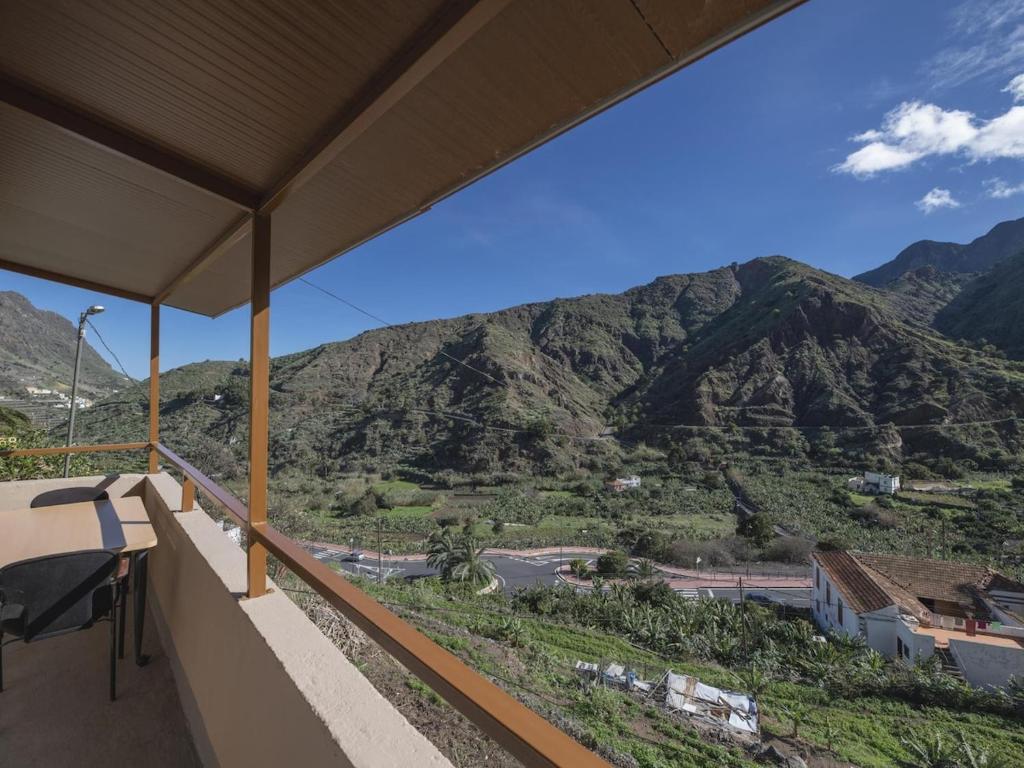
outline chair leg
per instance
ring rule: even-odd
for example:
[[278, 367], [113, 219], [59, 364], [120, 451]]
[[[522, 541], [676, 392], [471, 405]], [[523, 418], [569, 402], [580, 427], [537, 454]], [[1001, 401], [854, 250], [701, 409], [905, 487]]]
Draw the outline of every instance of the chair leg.
[[126, 576], [119, 584], [117, 591], [120, 601], [119, 612], [120, 610], [119, 623], [118, 656], [119, 660], [124, 658], [126, 616], [127, 602], [128, 579]]
[[[111, 634], [110, 657], [110, 688], [109, 693], [111, 702], [116, 700], [116, 674], [118, 643], [118, 612], [116, 603], [111, 606]], [[114, 588], [111, 587], [112, 593]]]

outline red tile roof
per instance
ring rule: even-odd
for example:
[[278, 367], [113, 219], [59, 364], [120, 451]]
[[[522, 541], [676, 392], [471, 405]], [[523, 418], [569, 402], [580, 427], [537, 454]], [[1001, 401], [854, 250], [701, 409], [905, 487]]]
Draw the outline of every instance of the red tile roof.
[[857, 613], [870, 612], [893, 604], [920, 618], [928, 619], [929, 609], [922, 601], [941, 601], [962, 606], [972, 615], [983, 617], [988, 615], [988, 609], [982, 599], [987, 589], [1024, 593], [1024, 585], [983, 566], [897, 555], [838, 551], [814, 553], [814, 557], [853, 609]]
[[851, 609], [857, 614], [879, 610], [896, 602], [857, 561], [851, 553], [844, 551], [820, 551], [813, 554], [814, 558], [846, 599]]

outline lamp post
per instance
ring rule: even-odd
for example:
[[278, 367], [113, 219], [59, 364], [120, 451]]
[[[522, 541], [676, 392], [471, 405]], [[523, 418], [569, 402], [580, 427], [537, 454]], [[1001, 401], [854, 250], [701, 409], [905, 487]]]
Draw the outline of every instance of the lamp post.
[[[71, 446], [73, 438], [77, 401], [77, 390], [83, 345], [85, 336], [85, 325], [89, 317], [104, 311], [104, 307], [100, 305], [93, 305], [80, 314], [78, 329], [78, 337], [71, 393], [70, 411], [66, 444], [67, 448]], [[71, 454], [66, 452], [64, 460], [63, 478], [67, 478], [69, 474]]]

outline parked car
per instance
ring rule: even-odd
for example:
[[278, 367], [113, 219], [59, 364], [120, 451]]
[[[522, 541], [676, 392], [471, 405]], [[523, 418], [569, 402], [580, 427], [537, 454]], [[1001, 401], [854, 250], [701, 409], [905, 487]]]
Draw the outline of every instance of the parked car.
[[362, 550], [357, 549], [353, 549], [350, 553], [345, 559], [350, 562], [358, 562], [363, 560], [365, 556]]

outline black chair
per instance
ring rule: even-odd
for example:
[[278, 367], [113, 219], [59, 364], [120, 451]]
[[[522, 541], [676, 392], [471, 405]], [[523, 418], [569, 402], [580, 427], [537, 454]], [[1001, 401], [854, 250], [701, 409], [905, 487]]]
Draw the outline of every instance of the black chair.
[[94, 487], [80, 486], [64, 488], [59, 488], [39, 494], [30, 502], [30, 508], [36, 508], [82, 502], [109, 500], [107, 491]]
[[97, 621], [108, 619], [111, 623], [110, 669], [110, 700], [116, 699], [116, 674], [118, 626], [117, 607], [118, 599], [123, 600], [116, 577], [119, 557], [116, 552], [105, 550], [88, 550], [79, 552], [41, 557], [17, 562], [0, 569], [0, 691], [3, 691], [3, 636], [8, 634], [27, 643], [92, 627]]

